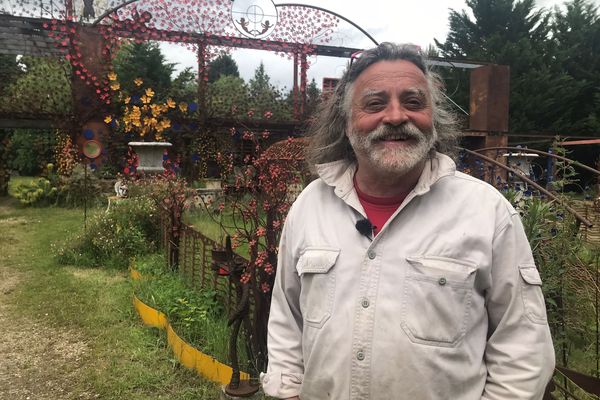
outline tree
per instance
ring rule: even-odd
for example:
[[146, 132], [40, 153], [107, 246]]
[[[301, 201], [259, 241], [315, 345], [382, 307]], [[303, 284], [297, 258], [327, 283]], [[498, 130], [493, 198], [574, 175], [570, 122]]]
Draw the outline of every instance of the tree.
[[[573, 97], [564, 92], [569, 90], [569, 82], [557, 75], [548, 66], [553, 62], [550, 39], [550, 13], [545, 10], [536, 10], [534, 0], [467, 0], [466, 4], [470, 8], [473, 18], [464, 10], [460, 12], [451, 9], [449, 20], [450, 30], [444, 43], [435, 40], [442, 56], [450, 58], [465, 58], [509, 65], [511, 70], [510, 126], [512, 131], [550, 129], [557, 115], [554, 101], [544, 102], [543, 106], [530, 100], [529, 96], [533, 93], [543, 93], [547, 90], [554, 90], [562, 96]], [[443, 71], [448, 86], [457, 92], [453, 97], [462, 107], [467, 108], [468, 90], [468, 75], [463, 71]], [[538, 89], [531, 90], [532, 86]]]
[[314, 113], [318, 106], [321, 100], [321, 91], [318, 87], [314, 77], [309, 84], [306, 89], [306, 106], [305, 113], [306, 117], [310, 117]]
[[22, 71], [11, 74], [14, 80], [7, 85], [1, 93], [0, 100], [0, 111], [8, 112], [61, 114], [66, 115], [71, 113], [72, 104], [71, 81], [71, 67], [64, 58], [22, 56], [19, 62], [19, 69]]
[[198, 89], [197, 74], [189, 67], [187, 67], [177, 75], [177, 76], [172, 82], [170, 91], [170, 95], [176, 102], [184, 101], [189, 103], [192, 102], [197, 101], [198, 93]]
[[223, 75], [215, 82], [209, 84], [209, 91], [207, 105], [209, 112], [209, 116], [214, 117], [231, 117], [239, 113], [244, 113], [248, 112], [248, 105], [249, 101], [248, 92], [248, 88], [242, 78], [229, 75]]
[[113, 63], [114, 69], [117, 74], [119, 82], [127, 92], [132, 92], [135, 87], [134, 79], [138, 78], [142, 79], [145, 87], [150, 87], [160, 96], [165, 96], [171, 87], [172, 82], [171, 76], [174, 71], [174, 63], [167, 63], [165, 57], [156, 43], [152, 42], [143, 42], [139, 43], [129, 42], [122, 46]]
[[2, 94], [9, 84], [15, 81], [25, 72], [20, 66], [15, 55], [10, 55], [0, 54], [0, 94]]
[[559, 8], [555, 8], [553, 28], [553, 39], [556, 43], [557, 51], [555, 64], [560, 67], [560, 72], [572, 78], [574, 90], [577, 90], [576, 96], [565, 116], [569, 124], [563, 128], [570, 133], [584, 134], [595, 133], [600, 129], [600, 97], [597, 93], [600, 82], [600, 20], [598, 14], [598, 8], [585, 0], [575, 0], [565, 4], [567, 10], [563, 13]]
[[209, 63], [208, 81], [212, 83], [218, 80], [222, 76], [228, 76], [239, 77], [239, 72], [237, 64], [233, 58], [228, 54], [222, 54]]
[[289, 107], [286, 103], [280, 90], [271, 84], [269, 75], [265, 71], [264, 65], [262, 61], [255, 71], [254, 77], [250, 80], [248, 85], [249, 95], [249, 107], [251, 112], [259, 117], [266, 116], [271, 114], [275, 116], [279, 119], [287, 119], [291, 118], [291, 111]]

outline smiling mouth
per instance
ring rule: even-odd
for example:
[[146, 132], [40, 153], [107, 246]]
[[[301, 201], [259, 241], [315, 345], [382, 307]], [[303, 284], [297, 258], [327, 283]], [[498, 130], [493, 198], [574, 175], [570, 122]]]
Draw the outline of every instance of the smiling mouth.
[[389, 141], [396, 142], [402, 142], [410, 140], [415, 138], [411, 136], [405, 135], [393, 135], [384, 137], [378, 139], [378, 141], [383, 142], [391, 142]]

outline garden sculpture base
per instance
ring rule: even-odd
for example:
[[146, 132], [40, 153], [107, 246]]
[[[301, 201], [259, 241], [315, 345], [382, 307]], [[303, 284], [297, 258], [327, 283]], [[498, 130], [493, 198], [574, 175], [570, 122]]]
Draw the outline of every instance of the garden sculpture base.
[[231, 385], [225, 385], [222, 387], [221, 400], [232, 400], [237, 399], [241, 397], [247, 399], [257, 400], [263, 398], [263, 394], [259, 392], [260, 385], [254, 384], [247, 380], [241, 380], [238, 389], [232, 389], [228, 387]]

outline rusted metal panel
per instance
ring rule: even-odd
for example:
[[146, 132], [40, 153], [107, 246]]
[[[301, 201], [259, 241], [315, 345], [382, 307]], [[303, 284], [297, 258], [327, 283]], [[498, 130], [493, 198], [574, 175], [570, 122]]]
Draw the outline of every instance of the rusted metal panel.
[[590, 139], [586, 140], [584, 140], [568, 141], [558, 143], [562, 146], [575, 145], [600, 144], [600, 139]]
[[498, 65], [488, 65], [471, 70], [470, 78], [470, 114], [469, 129], [474, 131], [497, 132], [508, 132], [509, 105], [510, 71], [508, 66]]

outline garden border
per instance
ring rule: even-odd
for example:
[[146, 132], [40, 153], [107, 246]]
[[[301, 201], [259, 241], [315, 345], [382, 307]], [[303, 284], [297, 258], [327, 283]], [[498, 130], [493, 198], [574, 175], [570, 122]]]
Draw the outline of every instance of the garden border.
[[[213, 357], [202, 352], [184, 341], [175, 331], [170, 324], [166, 315], [160, 311], [153, 308], [141, 301], [134, 293], [133, 298], [134, 307], [145, 325], [166, 330], [167, 334], [167, 342], [178, 362], [187, 368], [195, 370], [199, 375], [211, 381], [225, 385], [229, 383], [234, 370], [229, 366], [222, 363]], [[132, 280], [139, 280], [142, 276], [139, 272], [132, 268], [130, 271], [130, 276]], [[245, 372], [241, 372], [241, 379], [249, 380], [249, 375]]]

